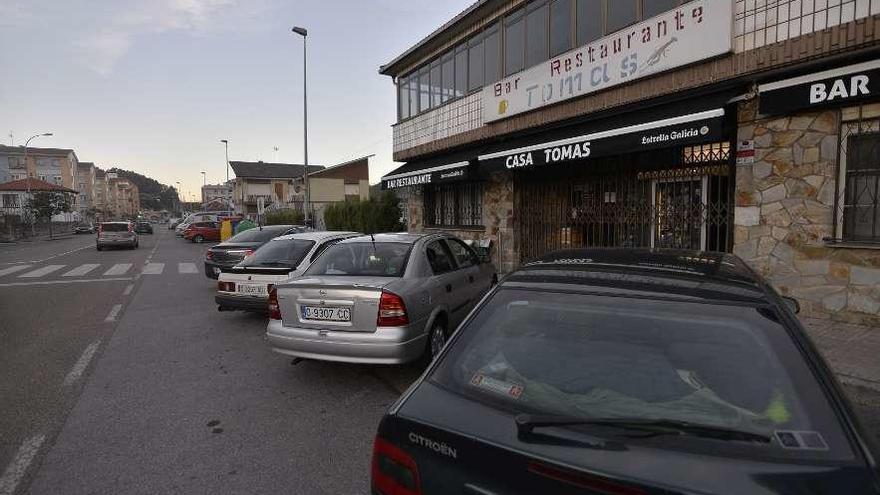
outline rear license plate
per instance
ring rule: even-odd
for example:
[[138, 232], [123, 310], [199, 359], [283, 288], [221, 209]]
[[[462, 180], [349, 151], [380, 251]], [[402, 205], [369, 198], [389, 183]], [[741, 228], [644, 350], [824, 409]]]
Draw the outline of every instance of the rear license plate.
[[303, 319], [311, 320], [332, 321], [340, 321], [347, 322], [351, 321], [351, 308], [326, 307], [302, 306], [302, 313]]
[[239, 293], [251, 295], [267, 295], [267, 287], [264, 285], [257, 285], [237, 284], [236, 287], [237, 292]]
[[219, 275], [221, 272], [220, 268], [218, 267], [213, 267], [213, 272], [215, 275]]

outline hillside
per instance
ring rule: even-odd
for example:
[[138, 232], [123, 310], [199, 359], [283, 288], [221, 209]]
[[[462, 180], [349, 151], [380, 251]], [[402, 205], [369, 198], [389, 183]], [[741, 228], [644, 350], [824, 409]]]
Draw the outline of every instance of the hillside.
[[128, 179], [138, 187], [141, 207], [142, 209], [163, 210], [172, 210], [176, 204], [178, 196], [176, 189], [172, 186], [168, 186], [153, 179], [132, 171], [117, 168], [113, 167], [106, 172], [115, 173], [124, 178]]

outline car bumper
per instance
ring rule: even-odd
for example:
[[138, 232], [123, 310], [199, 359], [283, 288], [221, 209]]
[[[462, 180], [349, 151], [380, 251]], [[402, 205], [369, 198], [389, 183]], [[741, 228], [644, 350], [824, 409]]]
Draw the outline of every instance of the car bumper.
[[204, 271], [206, 276], [213, 279], [218, 279], [220, 272], [223, 268], [230, 268], [236, 264], [221, 264], [213, 262], [205, 261], [204, 264]]
[[264, 298], [252, 296], [239, 296], [228, 294], [218, 293], [215, 297], [215, 302], [221, 307], [225, 309], [230, 309], [250, 311], [258, 311], [265, 312], [268, 308], [268, 298]]
[[136, 241], [135, 239], [115, 239], [109, 240], [103, 239], [105, 240], [98, 240], [97, 243], [98, 246], [131, 246], [135, 245]]
[[267, 338], [274, 352], [286, 355], [307, 359], [342, 362], [376, 364], [400, 364], [418, 359], [423, 353], [426, 347], [427, 335], [419, 332], [410, 327], [395, 327], [381, 328], [372, 333], [337, 331], [323, 331], [293, 327], [285, 327], [280, 320], [270, 320], [267, 329]]

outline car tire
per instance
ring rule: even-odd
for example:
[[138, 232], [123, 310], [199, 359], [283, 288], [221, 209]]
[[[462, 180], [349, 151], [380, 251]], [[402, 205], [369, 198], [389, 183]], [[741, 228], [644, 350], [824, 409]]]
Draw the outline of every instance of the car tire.
[[103, 249], [103, 247], [99, 245], [96, 246], [97, 251], [102, 251]]
[[205, 240], [204, 239], [201, 235], [197, 235], [193, 237], [192, 241], [196, 243], [201, 243]]
[[445, 346], [448, 340], [449, 335], [445, 325], [442, 321], [435, 321], [430, 332], [429, 333], [423, 360], [425, 365], [429, 365], [436, 357]]

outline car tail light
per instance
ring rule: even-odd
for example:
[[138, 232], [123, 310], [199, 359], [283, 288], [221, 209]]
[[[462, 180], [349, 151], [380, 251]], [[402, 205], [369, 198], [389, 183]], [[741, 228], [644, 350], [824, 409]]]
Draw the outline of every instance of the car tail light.
[[404, 326], [409, 323], [405, 305], [403, 300], [399, 295], [389, 292], [383, 291], [380, 298], [378, 311], [377, 326], [381, 327]]
[[128, 232], [133, 232], [133, 224], [129, 223], [128, 226]]
[[374, 441], [371, 473], [373, 489], [384, 495], [422, 495], [417, 465], [411, 456], [399, 448], [380, 437], [376, 437]]
[[98, 234], [101, 234], [103, 231], [103, 226], [99, 224], [97, 231]]
[[218, 289], [219, 291], [230, 292], [235, 292], [236, 287], [234, 282], [218, 282]]
[[214, 255], [213, 251], [209, 250], [206, 254], [206, 260], [213, 260], [214, 256]]
[[269, 291], [268, 306], [269, 318], [273, 320], [281, 320], [282, 316], [280, 311], [280, 307], [278, 303], [277, 293], [277, 289], [273, 286]]
[[613, 480], [597, 476], [574, 472], [558, 468], [541, 463], [531, 462], [527, 468], [529, 472], [565, 483], [589, 490], [592, 493], [607, 495], [647, 495], [645, 491], [639, 488], [628, 485], [621, 484]]
[[254, 254], [254, 250], [250, 249], [248, 249], [244, 251], [244, 256], [242, 257], [246, 258]]

